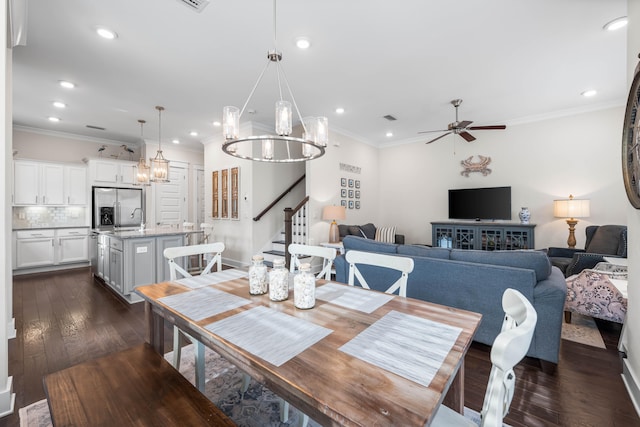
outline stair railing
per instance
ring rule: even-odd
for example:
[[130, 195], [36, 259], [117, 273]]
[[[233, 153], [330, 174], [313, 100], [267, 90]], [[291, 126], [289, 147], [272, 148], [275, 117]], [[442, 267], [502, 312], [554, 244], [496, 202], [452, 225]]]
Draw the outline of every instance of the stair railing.
[[308, 213], [309, 200], [309, 196], [307, 196], [294, 208], [284, 208], [285, 254], [286, 268], [289, 269], [291, 256], [288, 250], [290, 243], [307, 244], [308, 242], [308, 234], [309, 229], [307, 211]]
[[281, 200], [301, 182], [305, 179], [306, 175], [304, 174], [298, 179], [282, 193], [277, 197], [262, 211], [255, 217], [253, 219], [254, 221], [258, 221]]

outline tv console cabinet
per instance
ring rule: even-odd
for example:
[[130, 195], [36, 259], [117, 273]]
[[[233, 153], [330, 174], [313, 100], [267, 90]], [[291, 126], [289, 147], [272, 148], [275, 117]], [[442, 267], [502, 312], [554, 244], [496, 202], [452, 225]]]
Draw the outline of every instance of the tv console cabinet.
[[446, 247], [460, 249], [495, 250], [509, 250], [534, 249], [534, 232], [535, 224], [528, 224], [500, 222], [487, 222], [443, 221], [441, 222], [432, 222], [432, 247]]

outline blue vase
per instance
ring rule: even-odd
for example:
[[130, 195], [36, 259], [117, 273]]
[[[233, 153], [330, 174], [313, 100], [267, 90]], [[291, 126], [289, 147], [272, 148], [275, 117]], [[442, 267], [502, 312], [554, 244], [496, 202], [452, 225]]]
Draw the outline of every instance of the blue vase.
[[530, 219], [531, 214], [530, 213], [527, 207], [522, 207], [521, 210], [518, 215], [521, 223], [524, 224], [528, 224]]

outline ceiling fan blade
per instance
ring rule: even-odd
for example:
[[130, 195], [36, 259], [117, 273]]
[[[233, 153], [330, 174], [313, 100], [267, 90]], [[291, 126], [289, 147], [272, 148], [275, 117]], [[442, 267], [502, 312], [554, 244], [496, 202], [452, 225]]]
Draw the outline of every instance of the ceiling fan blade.
[[470, 124], [474, 122], [471, 121], [463, 121], [459, 123], [458, 122], [457, 128], [463, 129], [470, 125]]
[[468, 129], [473, 130], [501, 130], [506, 129], [506, 125], [491, 125], [487, 126], [476, 126], [468, 128]]
[[464, 138], [467, 142], [471, 142], [475, 140], [476, 138], [469, 133], [465, 131], [461, 132], [460, 131], [459, 135]]
[[434, 142], [452, 133], [453, 132], [448, 132], [438, 137], [427, 142], [425, 143], [428, 144], [432, 143]]
[[419, 134], [429, 133], [438, 132], [447, 132], [448, 130], [449, 129], [445, 129], [441, 130], [437, 130], [421, 131], [417, 133]]

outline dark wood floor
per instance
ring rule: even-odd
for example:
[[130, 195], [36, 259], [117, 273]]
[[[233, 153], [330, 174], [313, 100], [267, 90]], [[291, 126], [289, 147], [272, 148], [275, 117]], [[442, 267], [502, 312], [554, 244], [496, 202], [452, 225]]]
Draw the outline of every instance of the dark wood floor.
[[[16, 398], [15, 414], [0, 419], [0, 426], [19, 426], [18, 409], [45, 397], [42, 385], [43, 375], [141, 343], [144, 339], [143, 304], [130, 305], [123, 302], [91, 278], [87, 268], [39, 275], [19, 276], [14, 278], [14, 316], [16, 320], [17, 337], [9, 341], [9, 374], [13, 375]], [[608, 348], [604, 350], [563, 340], [558, 368], [554, 375], [547, 375], [540, 370], [535, 360], [526, 359], [516, 367], [517, 387], [510, 413], [505, 421], [515, 427], [554, 426], [640, 426], [640, 419], [634, 409], [621, 379], [621, 361], [616, 348], [620, 330], [620, 325], [604, 322], [597, 322]], [[474, 343], [466, 359], [465, 388], [465, 405], [476, 410], [481, 409], [490, 368], [489, 347]], [[167, 329], [167, 346], [171, 343], [171, 331]]]

